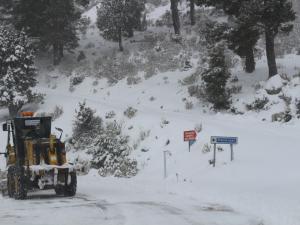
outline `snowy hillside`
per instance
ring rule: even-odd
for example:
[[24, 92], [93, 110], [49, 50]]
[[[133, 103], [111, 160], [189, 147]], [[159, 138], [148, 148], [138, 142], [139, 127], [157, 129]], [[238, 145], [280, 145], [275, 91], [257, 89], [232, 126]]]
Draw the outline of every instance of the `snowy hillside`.
[[[116, 53], [116, 43], [107, 41], [100, 37], [96, 24], [97, 8], [93, 7], [84, 14], [91, 22], [86, 33], [81, 35], [80, 45], [73, 54], [69, 54], [59, 67], [47, 66], [49, 62], [48, 55], [43, 55], [38, 59], [39, 73], [39, 83], [35, 90], [45, 94], [44, 104], [30, 105], [24, 109], [33, 110], [40, 114], [53, 112], [56, 106], [63, 108], [63, 114], [54, 121], [53, 127], [61, 127], [64, 131], [63, 139], [70, 141], [78, 102], [84, 102], [106, 121], [117, 121], [121, 123], [125, 134], [129, 135], [132, 148], [130, 157], [137, 160], [139, 172], [135, 177], [129, 179], [99, 176], [98, 171], [93, 168], [88, 175], [78, 177], [78, 195], [73, 198], [51, 198], [51, 192], [34, 194], [26, 201], [19, 202], [0, 196], [0, 224], [70, 224], [115, 224], [138, 225], [168, 224], [181, 225], [190, 224], [221, 225], [300, 225], [300, 203], [297, 197], [300, 193], [300, 166], [299, 162], [300, 154], [299, 144], [300, 124], [296, 105], [300, 95], [300, 55], [290, 54], [278, 59], [279, 73], [286, 76], [277, 76], [272, 80], [268, 80], [267, 58], [263, 55], [256, 64], [256, 71], [251, 74], [244, 73], [241, 59], [231, 68], [232, 76], [236, 80], [230, 85], [243, 88], [232, 96], [232, 107], [235, 111], [214, 112], [209, 104], [189, 95], [188, 86], [183, 84], [185, 79], [196, 72], [201, 61], [197, 52], [203, 46], [198, 46], [184, 54], [180, 46], [176, 56], [188, 57], [192, 64], [191, 68], [185, 69], [180, 65], [181, 59], [175, 61], [176, 67], [163, 72], [159, 70], [155, 75], [147, 77], [144, 71], [139, 70], [133, 77], [135, 82], [130, 83], [127, 76], [113, 84], [107, 77], [96, 74], [95, 62], [100, 62], [104, 66], [112, 56], [121, 60], [133, 57], [133, 52], [141, 53], [135, 59], [147, 54], [149, 50], [139, 51], [144, 44], [145, 36], [163, 33], [166, 37], [171, 29], [163, 27], [150, 27], [145, 35], [139, 32], [134, 38], [128, 38], [124, 44], [127, 54]], [[230, 162], [230, 146], [224, 146], [218, 149], [215, 169], [208, 162], [214, 157], [210, 140], [211, 136], [231, 136], [239, 138], [239, 143], [234, 148], [234, 161]], [[148, 19], [154, 23], [163, 16], [170, 6], [166, 4], [158, 7], [148, 5]], [[197, 140], [189, 152], [188, 143], [183, 141], [183, 133], [187, 130], [198, 130]], [[77, 157], [83, 160], [91, 158], [84, 149], [76, 152], [71, 146], [68, 155], [70, 161], [74, 162]], [[265, 99], [269, 99], [262, 107], [254, 108], [248, 107], [257, 99]], [[132, 118], [125, 117], [124, 112], [129, 106], [137, 110], [136, 115]], [[164, 179], [163, 151], [168, 151], [167, 162], [167, 178]], [[5, 150], [6, 134], [0, 131], [0, 148]], [[3, 108], [0, 112], [0, 121], [3, 123], [8, 114]], [[288, 122], [283, 122], [285, 114], [274, 116], [287, 111], [292, 115]], [[83, 77], [82, 82], [71, 85], [73, 77]], [[78, 63], [77, 57], [83, 50], [86, 58]], [[55, 215], [51, 220], [42, 220], [47, 213]], [[115, 111], [116, 117], [106, 118], [107, 113]], [[5, 169], [5, 160], [1, 158], [0, 170]], [[159, 47], [168, 49], [166, 42], [162, 41]], [[270, 89], [281, 89], [275, 94], [268, 93]], [[193, 31], [191, 31], [189, 41], [193, 43]], [[185, 6], [181, 6], [182, 11], [186, 10]]]

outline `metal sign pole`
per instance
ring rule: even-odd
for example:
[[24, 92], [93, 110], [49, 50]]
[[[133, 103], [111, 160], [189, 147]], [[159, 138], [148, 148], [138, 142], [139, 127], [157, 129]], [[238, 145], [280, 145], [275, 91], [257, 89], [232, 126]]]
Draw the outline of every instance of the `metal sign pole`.
[[189, 143], [189, 152], [191, 152], [191, 141], [187, 142]]
[[216, 144], [214, 144], [214, 156], [213, 163], [213, 167], [215, 167], [216, 163]]
[[230, 145], [231, 149], [231, 161], [235, 160], [234, 159], [233, 145], [233, 144]]
[[163, 158], [164, 164], [164, 179], [168, 178], [167, 177], [167, 170], [166, 163], [167, 151], [165, 151], [163, 152], [163, 156], [164, 160]]

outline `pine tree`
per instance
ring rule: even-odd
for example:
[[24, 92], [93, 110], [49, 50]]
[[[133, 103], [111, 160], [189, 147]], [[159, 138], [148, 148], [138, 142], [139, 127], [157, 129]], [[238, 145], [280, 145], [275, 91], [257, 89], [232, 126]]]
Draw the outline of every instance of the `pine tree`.
[[235, 26], [231, 30], [227, 38], [228, 42], [228, 47], [232, 50], [238, 55], [242, 58], [245, 58], [245, 70], [247, 73], [251, 73], [255, 71], [255, 64], [254, 49], [260, 37], [260, 31], [258, 27], [250, 23], [248, 19], [246, 22], [237, 19]]
[[84, 7], [87, 7], [89, 5], [90, 1], [91, 0], [76, 0], [76, 3]]
[[126, 18], [125, 27], [126, 35], [129, 37], [133, 37], [134, 35], [134, 30], [138, 30], [140, 31], [145, 29], [143, 26], [142, 21], [144, 16], [143, 13], [145, 10], [145, 1], [143, 0], [130, 0], [126, 2], [125, 6]]
[[188, 0], [190, 8], [190, 16], [191, 24], [192, 26], [196, 24], [195, 19], [195, 0]]
[[230, 106], [230, 95], [227, 90], [226, 86], [227, 82], [231, 75], [228, 68], [226, 64], [224, 50], [224, 44], [219, 43], [210, 49], [209, 56], [209, 66], [207, 70], [202, 74], [202, 80], [204, 83], [204, 90], [206, 97], [209, 102], [213, 104], [215, 110], [228, 109]]
[[70, 51], [78, 46], [78, 38], [76, 32], [76, 24], [81, 15], [75, 10], [74, 0], [19, 0], [14, 9], [15, 23], [16, 28], [20, 30], [25, 30], [30, 36], [39, 38], [41, 46], [44, 50], [52, 46], [53, 52], [53, 64], [58, 66], [64, 54], [64, 50], [68, 50]]
[[180, 22], [178, 6], [179, 0], [170, 0], [171, 2], [171, 10], [173, 23], [174, 29], [174, 31], [176, 35], [180, 35], [181, 31], [180, 33]]
[[12, 117], [16, 116], [19, 110], [26, 104], [31, 102], [35, 100], [38, 96], [37, 94], [33, 93], [32, 88], [37, 84], [36, 77], [36, 69], [34, 66], [34, 58], [33, 51], [30, 45], [30, 41], [24, 32], [17, 32], [11, 28], [5, 27], [1, 27], [0, 30], [0, 106], [4, 107], [8, 107], [11, 118]]
[[47, 8], [44, 13], [46, 18], [45, 23], [43, 27], [41, 40], [44, 45], [52, 46], [53, 52], [53, 64], [58, 65], [63, 57], [64, 55], [64, 50], [70, 51], [78, 46], [78, 39], [76, 32], [76, 24], [81, 15], [77, 11], [76, 13], [74, 2], [73, 0], [48, 0]]
[[46, 0], [20, 0], [18, 1], [17, 1], [13, 8], [14, 24], [16, 29], [20, 30], [24, 30], [29, 36], [34, 37], [41, 37], [42, 35], [42, 28], [45, 23], [45, 19], [43, 13], [46, 9]]
[[269, 78], [275, 75], [278, 73], [277, 68], [275, 52], [275, 38], [279, 32], [289, 33], [294, 27], [289, 23], [295, 20], [295, 13], [293, 9], [292, 4], [289, 0], [252, 0], [251, 8], [250, 8], [252, 16], [255, 17], [257, 14], [259, 23], [264, 30], [266, 42], [266, 48], [267, 58], [269, 70]]
[[251, 73], [255, 70], [255, 66], [254, 49], [260, 37], [260, 30], [257, 24], [257, 16], [254, 16], [248, 12], [249, 4], [251, 7], [251, 3], [247, 0], [229, 0], [225, 1], [221, 0], [198, 0], [198, 4], [203, 4], [209, 6], [213, 6], [217, 8], [222, 9], [225, 13], [231, 17], [231, 24], [232, 28], [228, 35], [225, 37], [229, 43], [228, 47], [232, 50], [242, 58], [245, 58], [245, 72]]
[[13, 5], [13, 1], [9, 0], [0, 0], [0, 21], [4, 21], [6, 22], [11, 20], [11, 17]]
[[102, 119], [99, 117], [95, 115], [95, 111], [86, 105], [86, 102], [81, 102], [83, 103], [79, 103], [79, 109], [74, 112], [76, 112], [75, 119], [73, 123], [73, 138], [78, 139], [82, 137], [86, 138], [88, 136], [92, 138], [93, 138], [99, 134], [102, 129]]
[[112, 0], [110, 1], [103, 1], [98, 9], [97, 25], [102, 35], [105, 39], [115, 41], [119, 43], [119, 47], [120, 51], [124, 51], [123, 45], [123, 41], [122, 36], [125, 34], [130, 37], [133, 36], [133, 31], [141, 25], [141, 21], [142, 17], [141, 16], [145, 6], [143, 1], [133, 0]]

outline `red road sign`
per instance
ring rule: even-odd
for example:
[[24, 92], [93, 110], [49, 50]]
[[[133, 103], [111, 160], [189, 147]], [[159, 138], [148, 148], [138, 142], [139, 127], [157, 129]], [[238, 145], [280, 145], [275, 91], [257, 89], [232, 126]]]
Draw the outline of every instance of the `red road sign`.
[[187, 141], [192, 141], [196, 140], [197, 135], [196, 131], [192, 130], [193, 131], [184, 131], [184, 139], [185, 143]]

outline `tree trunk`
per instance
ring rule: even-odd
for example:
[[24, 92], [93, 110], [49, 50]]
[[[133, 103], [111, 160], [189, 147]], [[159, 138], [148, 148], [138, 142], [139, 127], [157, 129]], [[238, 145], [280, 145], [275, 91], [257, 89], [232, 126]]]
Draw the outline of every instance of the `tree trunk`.
[[191, 24], [192, 26], [195, 25], [195, 4], [194, 0], [190, 0], [190, 12]]
[[178, 0], [171, 0], [171, 9], [173, 22], [174, 30], [176, 35], [180, 35], [180, 23], [178, 7]]
[[19, 110], [18, 107], [17, 107], [13, 105], [9, 105], [8, 108], [10, 117], [13, 118], [17, 116]]
[[53, 65], [59, 65], [60, 61], [59, 45], [55, 43], [53, 45]]
[[252, 47], [249, 47], [247, 50], [246, 55], [245, 70], [247, 73], [251, 73], [255, 71], [255, 65], [256, 65], [254, 56], [254, 52]]
[[134, 36], [134, 32], [132, 27], [130, 26], [128, 26], [127, 31], [128, 37], [130, 38]]
[[122, 30], [123, 29], [119, 28], [118, 35], [119, 47], [119, 49], [122, 53], [124, 51], [122, 39]]
[[60, 44], [59, 47], [59, 53], [60, 61], [64, 56], [64, 48], [63, 44]]
[[270, 31], [266, 30], [265, 32], [266, 44], [266, 51], [268, 64], [269, 70], [269, 78], [279, 73], [278, 72], [276, 63], [275, 48], [275, 35]]

